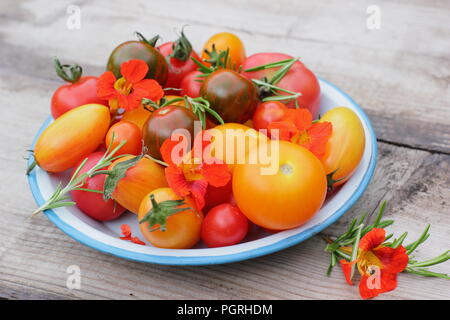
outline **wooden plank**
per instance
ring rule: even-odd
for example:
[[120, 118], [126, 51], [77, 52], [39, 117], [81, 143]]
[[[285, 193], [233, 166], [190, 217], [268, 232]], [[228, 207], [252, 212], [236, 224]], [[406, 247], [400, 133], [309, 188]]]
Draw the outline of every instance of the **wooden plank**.
[[[4, 182], [2, 194], [13, 194], [18, 196], [3, 199], [2, 214], [4, 221], [0, 228], [1, 249], [0, 258], [0, 280], [1, 294], [5, 297], [27, 297], [16, 288], [12, 294], [8, 290], [12, 282], [33, 296], [74, 298], [177, 299], [187, 298], [200, 299], [281, 299], [308, 299], [327, 298], [358, 299], [356, 289], [346, 285], [340, 272], [336, 270], [330, 279], [323, 276], [329, 259], [323, 251], [324, 244], [320, 238], [316, 237], [290, 249], [264, 257], [244, 262], [218, 266], [198, 267], [173, 267], [150, 265], [128, 261], [98, 252], [82, 245], [69, 238], [57, 229], [43, 216], [32, 219], [26, 218], [35, 206], [29, 194], [24, 180], [18, 183], [16, 177], [23, 174], [23, 167], [17, 159], [22, 150], [20, 144], [27, 145], [31, 129], [26, 124], [38, 125], [30, 114], [14, 114], [6, 121], [2, 120], [2, 134], [9, 140], [14, 133], [17, 121], [23, 121], [18, 146], [8, 150], [2, 163], [8, 164], [8, 170], [1, 170], [0, 177]], [[434, 197], [440, 199], [450, 184], [448, 178], [438, 178], [437, 174], [449, 160], [449, 156], [441, 155], [437, 156], [421, 151], [380, 144], [381, 149], [379, 165], [373, 182], [357, 205], [344, 217], [344, 221], [364, 210], [373, 210], [382, 199], [392, 199], [401, 206], [393, 205], [387, 214], [400, 220], [398, 231], [410, 230], [413, 237], [422, 232], [416, 221], [428, 221], [442, 226], [433, 226], [433, 235], [426, 247], [425, 257], [436, 254], [447, 236], [445, 227], [449, 222], [448, 206], [443, 206]], [[409, 298], [442, 299], [449, 298], [446, 282], [438, 279], [423, 280], [407, 275], [402, 275], [398, 289], [381, 298]], [[65, 286], [67, 277], [66, 268], [73, 264], [79, 265], [82, 273], [82, 290], [68, 290]], [[431, 190], [426, 195], [428, 202], [422, 203], [415, 193], [407, 192], [425, 170], [430, 177], [425, 184]], [[15, 103], [22, 106], [33, 94], [34, 88], [28, 87]], [[401, 205], [404, 201], [414, 207], [414, 220], [408, 218], [410, 213], [402, 210]], [[326, 232], [335, 233], [344, 229], [344, 223], [339, 222]], [[42, 105], [38, 103], [30, 106], [29, 110], [38, 112]], [[39, 82], [44, 87], [53, 83]], [[35, 97], [38, 102], [46, 97]]]
[[[415, 1], [403, 4], [380, 1], [389, 31], [382, 36], [354, 28], [364, 22], [365, 2], [351, 2], [341, 8], [337, 1], [328, 1], [321, 7], [311, 3], [260, 1], [256, 7], [252, 1], [231, 1], [232, 11], [223, 2], [209, 1], [208, 15], [190, 15], [190, 21], [182, 18], [187, 11], [204, 12], [204, 2], [164, 2], [157, 8], [149, 8], [147, 2], [141, 1], [135, 6], [123, 6], [118, 0], [107, 4], [81, 2], [83, 29], [70, 31], [65, 28], [65, 8], [69, 2], [48, 6], [45, 1], [18, 2], [10, 0], [0, 2], [0, 104], [9, 107], [0, 121], [0, 144], [4, 152], [0, 155], [0, 192], [2, 202], [0, 232], [0, 297], [18, 299], [101, 298], [124, 299], [328, 299], [358, 299], [357, 288], [346, 285], [338, 268], [329, 279], [324, 276], [328, 261], [322, 240], [317, 236], [299, 245], [265, 257], [233, 264], [203, 267], [170, 267], [131, 262], [98, 252], [80, 244], [65, 235], [43, 216], [28, 220], [28, 216], [35, 206], [24, 176], [25, 163], [21, 160], [35, 133], [48, 114], [51, 93], [60, 82], [55, 80], [50, 62], [52, 55], [83, 64], [88, 73], [98, 74], [102, 72], [105, 59], [115, 44], [128, 39], [131, 32], [138, 29], [150, 34], [156, 31], [169, 40], [172, 27], [187, 22], [196, 25], [189, 29], [197, 49], [211, 33], [229, 28], [239, 34], [247, 45], [249, 52], [263, 51], [270, 47], [282, 51], [300, 54], [303, 60], [321, 76], [339, 85], [360, 103], [369, 114], [381, 140], [445, 153], [449, 151], [449, 102], [448, 77], [450, 65], [445, 53], [449, 33], [445, 18], [449, 11], [448, 2], [433, 2]], [[380, 143], [379, 163], [373, 180], [363, 197], [341, 220], [326, 230], [326, 234], [339, 234], [350, 219], [364, 211], [374, 212], [378, 204], [385, 199], [390, 201], [386, 215], [398, 221], [391, 229], [399, 234], [406, 230], [410, 232], [407, 242], [419, 235], [426, 223], [432, 223], [431, 238], [417, 252], [418, 258], [425, 259], [437, 255], [448, 242], [450, 173], [450, 156]], [[381, 296], [382, 299], [450, 299], [447, 281], [401, 274], [397, 290]], [[66, 289], [67, 267], [74, 264], [79, 265], [82, 273], [82, 290]], [[450, 273], [447, 265], [437, 266], [436, 270]], [[344, 24], [332, 30], [328, 26], [338, 22]], [[416, 44], [410, 39], [419, 39], [424, 43]], [[421, 32], [416, 38], [410, 32]]]

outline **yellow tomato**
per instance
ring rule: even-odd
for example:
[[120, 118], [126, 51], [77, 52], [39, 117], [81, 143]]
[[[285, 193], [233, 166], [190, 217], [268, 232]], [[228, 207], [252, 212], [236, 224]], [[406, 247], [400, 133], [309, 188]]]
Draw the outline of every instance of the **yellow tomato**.
[[[179, 249], [187, 249], [192, 247], [199, 241], [201, 226], [203, 219], [203, 214], [195, 209], [195, 204], [191, 197], [182, 198], [176, 195], [172, 189], [168, 188], [158, 188], [146, 195], [140, 204], [138, 216], [140, 222], [146, 217], [150, 210], [153, 210], [152, 215], [157, 215], [159, 221], [165, 221], [165, 230], [160, 229], [152, 231], [150, 230], [154, 228], [161, 228], [161, 224], [149, 225], [149, 221], [145, 221], [139, 224], [140, 230], [143, 236], [153, 245], [160, 248]], [[185, 202], [180, 206], [172, 208], [175, 209], [186, 207], [186, 210], [171, 214], [168, 209], [164, 209], [160, 206], [166, 201], [173, 201], [176, 200], [182, 200]], [[156, 203], [154, 208], [151, 198], [152, 196]]]
[[356, 169], [363, 155], [365, 147], [365, 135], [363, 126], [359, 118], [351, 109], [344, 107], [337, 107], [328, 111], [321, 117], [320, 121], [327, 121], [332, 123], [332, 134], [327, 143], [325, 155], [321, 158], [326, 174], [329, 175], [335, 171], [331, 178], [336, 181], [332, 186], [334, 187], [339, 186], [349, 179]]
[[121, 120], [133, 123], [134, 124], [139, 128], [142, 130], [142, 128], [145, 123], [151, 115], [152, 113], [141, 106], [135, 109], [128, 111], [125, 112], [122, 117]]
[[[225, 32], [214, 34], [207, 42], [206, 42], [202, 51], [202, 59], [210, 59], [210, 57], [206, 54], [205, 50], [212, 51], [212, 47], [214, 43], [217, 52], [229, 49], [229, 54], [231, 65], [236, 69], [241, 65], [246, 58], [245, 48], [241, 40], [235, 35], [231, 33]], [[204, 64], [209, 65], [208, 62]]]
[[108, 130], [110, 122], [110, 114], [109, 110], [106, 106], [98, 104], [88, 104], [70, 110], [58, 118], [49, 126], [43, 131], [35, 145], [34, 152], [36, 163], [43, 169], [49, 172], [62, 172], [74, 166], [81, 161], [88, 155], [96, 150], [103, 141]]
[[226, 123], [208, 130], [211, 134], [212, 138], [211, 149], [211, 155], [225, 162], [229, 167], [232, 172], [236, 165], [245, 163], [249, 160], [248, 155], [249, 151], [262, 145], [267, 143], [268, 139], [266, 136], [253, 129], [245, 125], [236, 123]]
[[[285, 141], [270, 141], [271, 145], [278, 143], [278, 149], [270, 149], [270, 165], [260, 161], [256, 164], [245, 164], [236, 166], [232, 180], [234, 197], [239, 208], [252, 222], [259, 226], [272, 230], [284, 230], [300, 226], [309, 220], [321, 207], [325, 199], [327, 191], [327, 182], [325, 172], [318, 158], [305, 148], [293, 143]], [[259, 150], [254, 150], [249, 153], [254, 153]]]

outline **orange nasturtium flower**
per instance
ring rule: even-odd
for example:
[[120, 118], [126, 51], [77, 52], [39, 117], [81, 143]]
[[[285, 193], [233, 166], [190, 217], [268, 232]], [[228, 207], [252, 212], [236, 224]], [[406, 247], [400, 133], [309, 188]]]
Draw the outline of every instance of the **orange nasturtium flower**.
[[[199, 210], [203, 209], [205, 202], [205, 195], [208, 185], [219, 187], [225, 186], [231, 180], [231, 174], [227, 165], [220, 160], [204, 155], [207, 153], [202, 151], [210, 144], [200, 139], [195, 139], [191, 152], [186, 152], [186, 149], [179, 148], [181, 142], [170, 139], [165, 140], [160, 149], [163, 160], [168, 164], [165, 170], [166, 177], [169, 187], [173, 189], [176, 194], [182, 197], [188, 195], [192, 196]], [[201, 155], [197, 155], [193, 150], [200, 150]], [[175, 158], [171, 157], [175, 154]]]
[[139, 107], [143, 98], [149, 99], [153, 101], [158, 101], [163, 97], [164, 91], [157, 81], [153, 79], [144, 79], [148, 71], [148, 65], [142, 60], [133, 59], [122, 63], [120, 70], [122, 77], [117, 79], [111, 71], [104, 72], [99, 78], [98, 81], [97, 96], [102, 99], [107, 100], [111, 109], [114, 110], [121, 108], [127, 111], [135, 109]]
[[302, 109], [291, 109], [287, 110], [281, 121], [271, 122], [268, 127], [269, 132], [275, 129], [279, 129], [279, 139], [291, 142], [302, 146], [309, 150], [319, 158], [325, 154], [325, 148], [329, 138], [330, 138], [332, 131], [332, 124], [329, 122], [319, 122], [313, 123], [312, 115], [308, 109]]
[[397, 287], [397, 274], [403, 271], [406, 267], [409, 259], [405, 248], [401, 245], [395, 248], [390, 247], [383, 245], [385, 238], [385, 230], [380, 228], [374, 228], [363, 237], [359, 242], [357, 260], [349, 262], [345, 260], [340, 261], [342, 269], [348, 283], [352, 285], [350, 277], [352, 265], [356, 263], [356, 265], [361, 276], [359, 287], [360, 294], [363, 299], [367, 299], [375, 297], [381, 293], [393, 290]]

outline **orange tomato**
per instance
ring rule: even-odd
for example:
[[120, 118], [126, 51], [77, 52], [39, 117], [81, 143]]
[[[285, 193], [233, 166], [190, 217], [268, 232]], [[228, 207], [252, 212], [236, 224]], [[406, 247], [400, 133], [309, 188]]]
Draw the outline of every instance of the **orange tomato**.
[[142, 133], [140, 128], [133, 123], [122, 120], [118, 122], [111, 126], [107, 133], [105, 140], [105, 145], [107, 149], [111, 142], [113, 133], [114, 133], [114, 140], [112, 143], [111, 150], [115, 148], [118, 144], [124, 140], [127, 142], [114, 154], [117, 155], [121, 155], [126, 154], [137, 155], [141, 153], [142, 147]]
[[321, 159], [323, 165], [326, 173], [328, 175], [335, 171], [331, 178], [335, 181], [340, 180], [332, 185], [334, 187], [341, 185], [349, 179], [356, 169], [363, 155], [365, 147], [365, 135], [363, 126], [359, 118], [351, 109], [344, 107], [337, 107], [328, 111], [321, 117], [320, 121], [327, 121], [331, 122], [333, 127], [332, 134], [327, 143], [325, 155]]
[[254, 129], [242, 124], [234, 123], [226, 123], [222, 125], [219, 125], [209, 130], [212, 136], [211, 151], [211, 155], [225, 162], [229, 167], [232, 172], [236, 165], [246, 163], [248, 159], [248, 154], [251, 149], [256, 148], [267, 142], [268, 138]]
[[153, 245], [160, 248], [181, 249], [187, 249], [192, 247], [199, 241], [200, 237], [201, 225], [203, 220], [203, 216], [201, 212], [197, 211], [193, 200], [189, 197], [182, 198], [176, 195], [172, 189], [168, 188], [158, 188], [145, 196], [140, 205], [138, 215], [139, 222], [154, 208], [151, 199], [152, 195], [158, 205], [168, 200], [184, 200], [185, 204], [173, 208], [188, 207], [186, 210], [175, 213], [171, 215], [163, 210], [157, 211], [153, 211], [152, 214], [159, 215], [158, 218], [166, 219], [165, 231], [161, 230], [150, 231], [151, 228], [157, 228], [162, 226], [158, 224], [150, 226], [148, 221], [143, 222], [139, 225], [142, 235]]
[[73, 167], [97, 149], [102, 142], [109, 127], [110, 121], [110, 114], [109, 110], [106, 106], [98, 104], [88, 104], [70, 110], [58, 118], [49, 126], [43, 131], [35, 145], [34, 152], [35, 159], [38, 165], [43, 169], [49, 172], [62, 172]]
[[[326, 197], [327, 187], [326, 175], [320, 161], [308, 150], [298, 145], [284, 141], [279, 141], [279, 150], [272, 151], [269, 155], [273, 170], [264, 172], [263, 168], [268, 169], [268, 165], [263, 163], [238, 165], [234, 170], [233, 179], [233, 193], [239, 209], [254, 223], [264, 228], [275, 230], [283, 230], [297, 227], [308, 221], [321, 207]], [[278, 141], [271, 141], [272, 145]], [[249, 153], [258, 151], [254, 150]]]
[[142, 128], [144, 124], [151, 115], [152, 113], [141, 106], [135, 109], [128, 111], [125, 112], [121, 118], [122, 121], [127, 121], [133, 123], [142, 130]]
[[[121, 205], [133, 213], [138, 213], [140, 204], [143, 198], [150, 192], [155, 189], [162, 187], [166, 187], [167, 183], [163, 167], [152, 160], [144, 157], [135, 165], [127, 170], [126, 175], [118, 183], [113, 193], [112, 197]], [[110, 165], [109, 170], [110, 170], [118, 163], [132, 158], [134, 156], [125, 156], [115, 161]]]
[[[214, 43], [217, 52], [229, 48], [229, 55], [232, 69], [237, 69], [243, 62], [246, 58], [245, 48], [241, 40], [235, 35], [231, 33], [225, 32], [221, 32], [223, 33], [218, 33], [212, 36], [205, 44], [202, 51], [202, 60], [211, 58], [206, 54], [205, 50], [212, 51], [212, 47]], [[211, 65], [205, 62], [205, 65]]]

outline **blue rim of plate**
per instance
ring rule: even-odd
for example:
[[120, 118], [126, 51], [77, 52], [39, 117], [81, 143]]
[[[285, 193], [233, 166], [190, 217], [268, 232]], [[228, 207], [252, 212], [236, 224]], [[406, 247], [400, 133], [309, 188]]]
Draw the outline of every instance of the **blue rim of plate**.
[[[329, 81], [319, 78], [323, 82], [331, 86], [341, 94], [358, 110], [370, 133], [372, 144], [372, 151], [368, 169], [365, 174], [357, 189], [343, 205], [330, 216], [321, 223], [314, 226], [299, 233], [269, 245], [237, 253], [214, 256], [165, 256], [135, 252], [109, 245], [89, 237], [65, 222], [61, 220], [53, 210], [46, 210], [44, 213], [59, 229], [72, 238], [85, 245], [94, 249], [122, 258], [135, 261], [165, 265], [205, 265], [222, 264], [241, 261], [258, 257], [282, 250], [306, 240], [323, 230], [338, 220], [345, 212], [349, 210], [362, 195], [370, 182], [373, 176], [375, 170], [378, 150], [376, 136], [369, 119], [361, 107], [347, 94]], [[40, 191], [37, 180], [36, 174], [33, 170], [28, 176], [29, 185], [37, 206], [41, 206], [45, 201]], [[52, 120], [51, 115], [42, 125], [34, 138], [32, 146], [33, 148], [41, 133], [48, 125]], [[29, 157], [28, 164], [31, 164], [33, 157]]]

